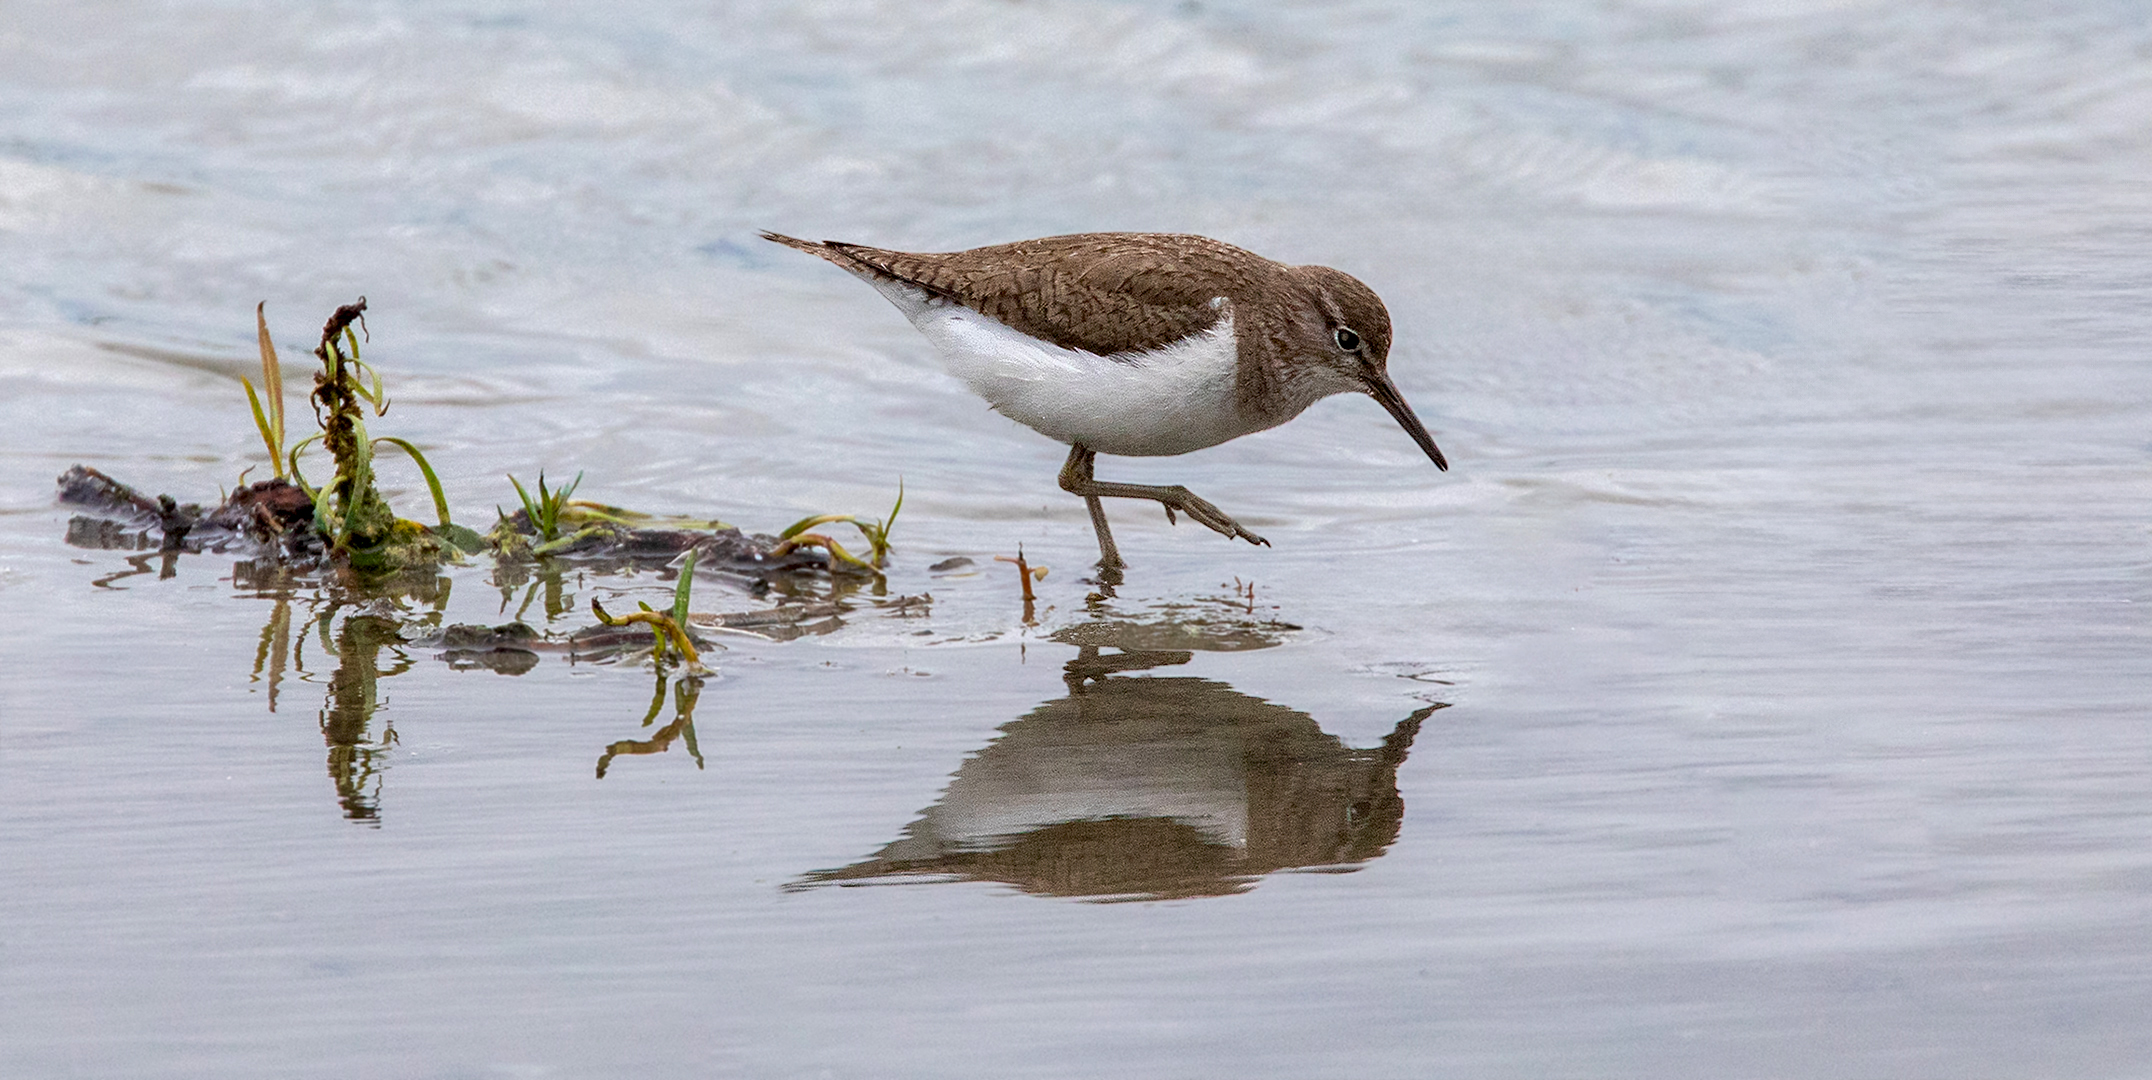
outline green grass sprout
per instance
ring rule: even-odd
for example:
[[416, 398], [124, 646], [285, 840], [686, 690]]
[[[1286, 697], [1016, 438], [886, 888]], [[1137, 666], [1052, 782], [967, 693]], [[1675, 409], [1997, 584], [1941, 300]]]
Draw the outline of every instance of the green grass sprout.
[[257, 327], [258, 345], [263, 372], [263, 387], [259, 394], [251, 381], [243, 377], [241, 381], [248, 398], [254, 421], [267, 449], [276, 477], [286, 477], [286, 453], [284, 444], [287, 436], [281, 366], [265, 321], [265, 301], [257, 304]]
[[584, 477], [580, 471], [576, 478], [557, 491], [549, 490], [542, 469], [538, 481], [538, 497], [534, 500], [521, 483], [511, 473], [508, 477], [518, 494], [529, 522], [541, 541], [549, 544], [561, 539], [560, 526], [562, 515], [573, 492]]
[[677, 625], [684, 627], [688, 621], [694, 569], [699, 556], [699, 550], [691, 547], [685, 554], [679, 572], [671, 615]]
[[452, 525], [449, 507], [443, 488], [435, 471], [421, 451], [407, 440], [392, 436], [382, 436], [372, 440], [375, 445], [388, 443], [404, 451], [420, 469], [433, 499], [441, 527], [448, 530]]
[[302, 452], [314, 443], [322, 441], [323, 436], [320, 432], [310, 435], [289, 447], [286, 452], [289, 478], [311, 498], [315, 495], [315, 489], [304, 478], [299, 469], [298, 460]]
[[[800, 546], [821, 546], [842, 561], [879, 574], [879, 568], [885, 564], [890, 547], [889, 535], [904, 502], [904, 485], [900, 477], [897, 499], [886, 519], [869, 519], [843, 514], [827, 514], [811, 516], [794, 523], [779, 534], [779, 539], [791, 546], [780, 545], [779, 554]], [[859, 529], [869, 545], [870, 560], [862, 560], [852, 555], [823, 534], [814, 534], [807, 531], [822, 525], [838, 523], [850, 524]]]

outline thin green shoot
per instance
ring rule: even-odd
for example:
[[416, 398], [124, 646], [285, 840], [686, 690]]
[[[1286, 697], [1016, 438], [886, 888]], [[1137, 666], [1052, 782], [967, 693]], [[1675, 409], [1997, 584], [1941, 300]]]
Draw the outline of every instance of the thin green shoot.
[[674, 622], [684, 628], [688, 622], [694, 570], [699, 557], [699, 549], [691, 548], [686, 552], [680, 569], [671, 614]]
[[530, 494], [511, 473], [508, 477], [518, 494], [531, 526], [542, 541], [549, 543], [560, 539], [560, 520], [572, 493], [582, 480], [583, 474], [579, 472], [577, 477], [558, 491], [548, 489], [542, 469], [538, 482], [538, 497], [534, 500]]
[[420, 450], [407, 440], [393, 436], [375, 437], [373, 444], [388, 443], [404, 451], [419, 468], [427, 484], [436, 508], [441, 528], [448, 529], [452, 524], [449, 506], [441, 483], [435, 471]]
[[570, 500], [562, 510], [562, 522], [600, 523], [628, 528], [637, 527], [668, 527], [704, 530], [719, 530], [731, 527], [721, 520], [654, 514], [588, 500]]
[[326, 485], [312, 492], [313, 522], [316, 533], [341, 545], [331, 523], [331, 503], [333, 496], [333, 488]]
[[279, 479], [285, 476], [285, 440], [287, 436], [281, 366], [266, 325], [265, 301], [257, 305], [258, 344], [263, 374], [263, 386], [259, 394], [251, 381], [242, 376], [242, 383], [247, 395], [254, 421], [267, 449], [275, 474]]
[[862, 531], [866, 533], [871, 545], [874, 562], [878, 566], [885, 562], [889, 549], [889, 535], [902, 508], [905, 491], [901, 475], [899, 481], [899, 490], [896, 501], [886, 518], [880, 521], [870, 530], [862, 525]]
[[367, 433], [362, 416], [354, 413], [352, 418], [354, 431], [354, 459], [351, 465], [351, 476], [348, 492], [343, 501], [343, 521], [337, 542], [340, 547], [356, 529], [360, 512], [365, 503], [364, 494], [373, 488], [372, 442]]
[[289, 478], [311, 499], [315, 498], [316, 490], [305, 480], [298, 467], [299, 456], [311, 444], [321, 441], [325, 435], [317, 432], [292, 445], [286, 452], [286, 459], [289, 469]]
[[[897, 500], [886, 519], [869, 519], [843, 514], [827, 514], [811, 516], [794, 523], [779, 534], [780, 541], [791, 541], [797, 538], [824, 546], [844, 561], [871, 569], [884, 565], [890, 548], [889, 535], [904, 502], [904, 485], [900, 477]], [[871, 562], [858, 559], [820, 535], [805, 535], [809, 529], [832, 523], [850, 524], [859, 529], [869, 544]]]

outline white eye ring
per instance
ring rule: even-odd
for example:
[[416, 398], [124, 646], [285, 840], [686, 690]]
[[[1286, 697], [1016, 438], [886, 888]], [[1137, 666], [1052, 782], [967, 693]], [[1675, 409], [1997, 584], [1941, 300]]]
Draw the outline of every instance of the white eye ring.
[[1362, 341], [1358, 334], [1349, 328], [1341, 326], [1335, 329], [1333, 337], [1338, 347], [1342, 350], [1348, 352], [1357, 352], [1361, 347]]

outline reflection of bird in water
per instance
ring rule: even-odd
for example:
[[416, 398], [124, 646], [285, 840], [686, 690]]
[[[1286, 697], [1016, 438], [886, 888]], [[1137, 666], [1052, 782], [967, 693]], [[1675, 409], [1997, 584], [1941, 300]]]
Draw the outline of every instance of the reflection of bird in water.
[[1146, 900], [1245, 892], [1260, 875], [1288, 868], [1344, 868], [1379, 856], [1398, 835], [1404, 813], [1395, 775], [1431, 705], [1403, 719], [1378, 748], [1352, 749], [1322, 731], [1308, 714], [1240, 693], [1226, 684], [1199, 678], [1110, 677], [1108, 671], [1187, 661], [1186, 653], [1099, 655], [1090, 649], [1070, 666], [1071, 692], [1004, 726], [996, 739], [962, 764], [938, 802], [874, 857], [847, 867], [806, 875], [791, 888], [922, 876], [1004, 882], [1036, 894]]

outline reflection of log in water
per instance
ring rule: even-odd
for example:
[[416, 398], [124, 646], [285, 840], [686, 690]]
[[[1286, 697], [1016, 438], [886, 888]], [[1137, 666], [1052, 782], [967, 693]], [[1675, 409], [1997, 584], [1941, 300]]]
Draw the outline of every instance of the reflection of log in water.
[[[1323, 731], [1308, 714], [1240, 693], [1226, 684], [1204, 679], [1105, 676], [1107, 670], [1142, 665], [1139, 654], [1099, 656], [1089, 650], [1070, 666], [1072, 692], [1003, 727], [995, 740], [961, 765], [941, 799], [876, 856], [851, 866], [807, 875], [791, 887], [923, 877], [1004, 882], [1038, 894], [1124, 899], [1155, 899], [1245, 892], [1260, 875], [1291, 868], [1347, 869], [1382, 854], [1400, 831], [1404, 810], [1395, 775], [1431, 705], [1408, 716], [1375, 748], [1353, 750]], [[1186, 654], [1152, 654], [1154, 663], [1185, 662]]]
[[370, 742], [370, 724], [378, 704], [377, 683], [382, 676], [399, 674], [411, 666], [407, 659], [385, 673], [378, 666], [380, 649], [401, 642], [395, 621], [373, 615], [354, 615], [344, 619], [337, 636], [338, 667], [330, 677], [327, 702], [320, 715], [321, 730], [328, 747], [327, 769], [347, 818], [378, 823], [381, 771], [386, 767], [385, 756], [396, 740], [392, 725], [385, 724], [380, 742]]

